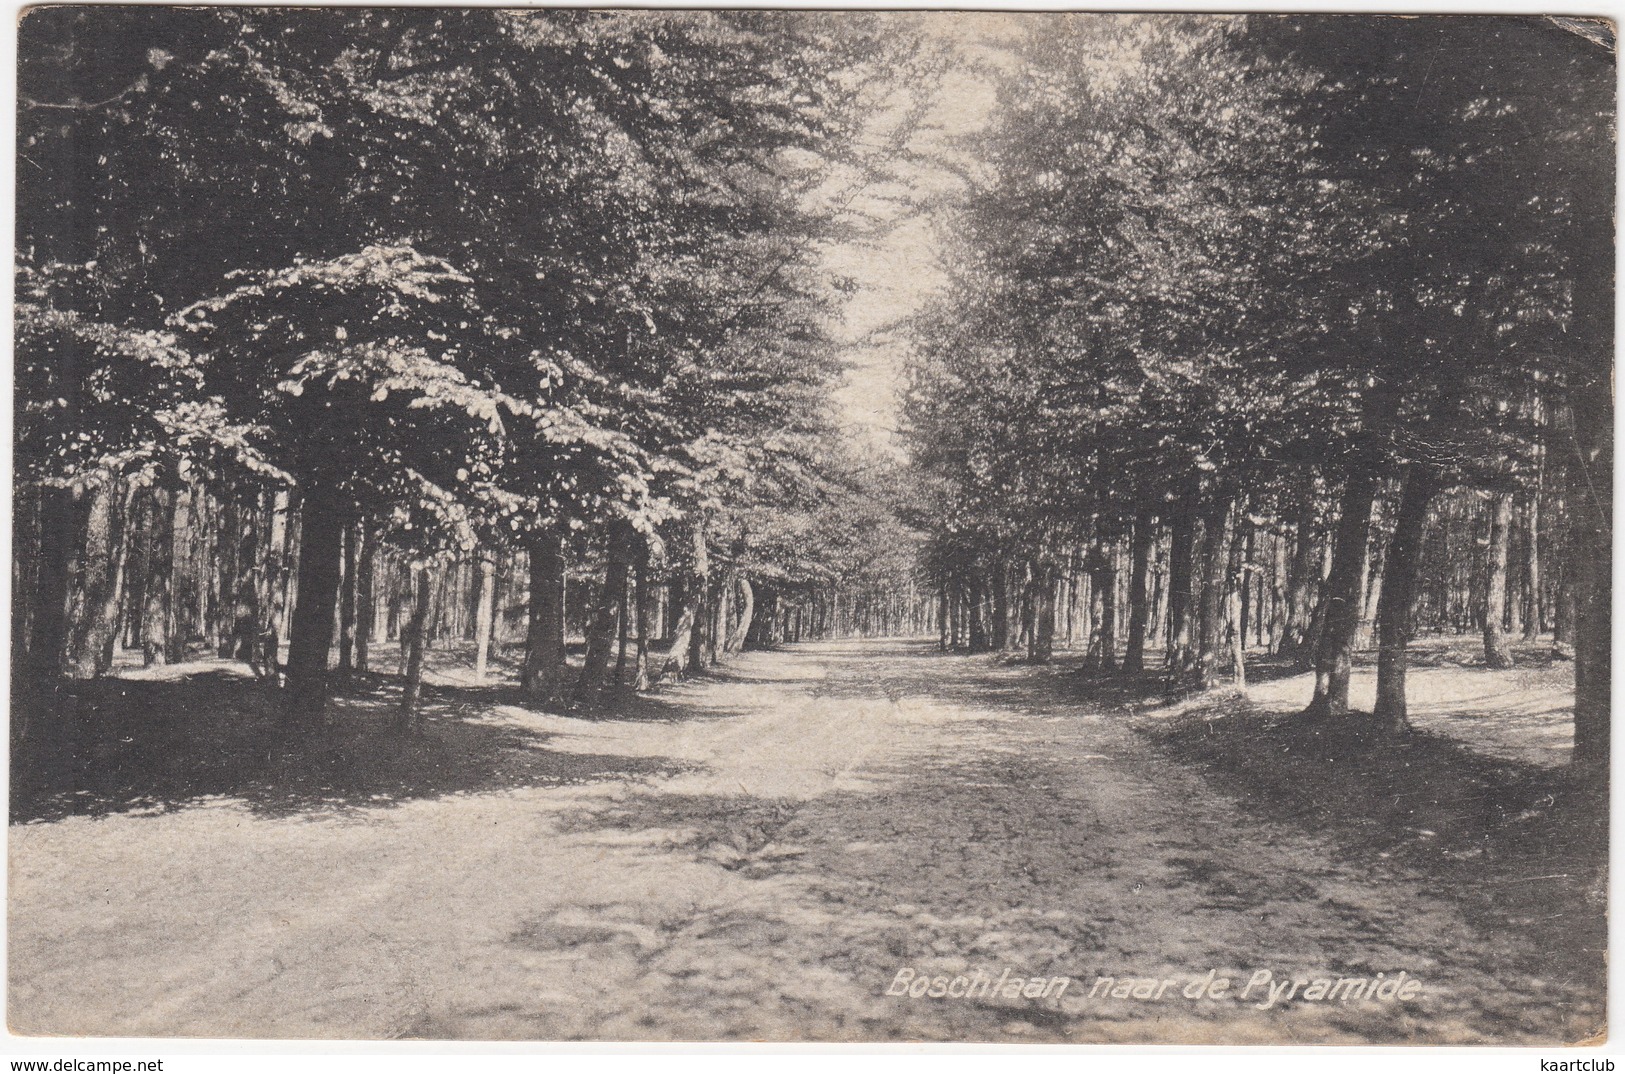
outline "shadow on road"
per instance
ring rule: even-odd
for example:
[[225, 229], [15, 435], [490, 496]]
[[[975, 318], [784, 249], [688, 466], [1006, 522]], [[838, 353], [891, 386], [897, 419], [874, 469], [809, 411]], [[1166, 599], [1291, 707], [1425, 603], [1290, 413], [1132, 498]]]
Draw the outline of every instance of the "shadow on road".
[[[277, 698], [269, 687], [243, 676], [212, 670], [168, 681], [138, 681], [114, 678], [62, 685], [46, 695], [14, 696], [13, 720], [26, 713], [31, 734], [12, 750], [10, 818], [13, 824], [75, 815], [158, 814], [216, 799], [240, 800], [258, 815], [284, 816], [392, 806], [404, 801], [507, 788], [641, 777], [679, 771], [682, 766], [659, 759], [549, 751], [550, 734], [491, 716], [493, 708], [523, 703], [515, 687], [426, 687], [418, 720], [407, 730], [395, 722], [399, 688], [391, 676], [361, 675], [332, 703], [324, 727], [293, 731], [278, 723]], [[617, 719], [679, 720], [688, 714], [673, 705], [642, 699], [617, 711]]]

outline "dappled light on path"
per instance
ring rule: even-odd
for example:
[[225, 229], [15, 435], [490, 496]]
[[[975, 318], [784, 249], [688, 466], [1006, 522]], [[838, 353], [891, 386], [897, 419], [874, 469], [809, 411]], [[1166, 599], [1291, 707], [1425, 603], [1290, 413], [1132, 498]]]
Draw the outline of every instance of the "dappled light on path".
[[[562, 714], [445, 691], [421, 734], [423, 742], [483, 741], [484, 780], [441, 774], [434, 792], [277, 811], [240, 789], [159, 815], [127, 809], [12, 826], [11, 1024], [19, 1032], [511, 1039], [703, 1039], [1450, 1042], [1578, 1039], [1600, 1021], [1600, 991], [1574, 974], [1574, 955], [1527, 949], [1516, 933], [1464, 915], [1450, 894], [1413, 866], [1270, 817], [1152, 746], [1120, 707], [1095, 705], [1076, 676], [934, 652], [926, 642], [844, 641], [747, 654], [719, 672], [634, 703], [628, 713]], [[1413, 1001], [1283, 1002], [1265, 1010], [1234, 1000], [1090, 995], [1098, 977], [1191, 981], [1215, 970], [1241, 984], [1263, 968], [1280, 977], [1407, 975], [1424, 983]], [[1059, 994], [913, 998], [893, 987], [903, 969], [929, 977], [1069, 979]]]

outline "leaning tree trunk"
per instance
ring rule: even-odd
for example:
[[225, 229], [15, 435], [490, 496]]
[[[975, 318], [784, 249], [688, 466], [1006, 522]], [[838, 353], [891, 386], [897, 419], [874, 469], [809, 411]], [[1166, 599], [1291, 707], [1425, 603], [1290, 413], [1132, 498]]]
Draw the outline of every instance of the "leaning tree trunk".
[[562, 538], [554, 532], [543, 532], [532, 537], [528, 544], [530, 582], [526, 647], [521, 673], [521, 690], [531, 698], [546, 700], [557, 697], [561, 691], [565, 669], [564, 604], [564, 579], [565, 565]]
[[1491, 506], [1491, 523], [1484, 591], [1483, 616], [1483, 633], [1486, 664], [1493, 669], [1508, 669], [1514, 665], [1503, 624], [1506, 611], [1512, 500], [1511, 493], [1501, 492], [1494, 496]]
[[754, 619], [755, 607], [754, 590], [748, 578], [740, 577], [737, 581], [741, 599], [741, 604], [736, 624], [724, 646], [724, 651], [730, 653], [742, 650]]
[[317, 721], [324, 711], [329, 689], [329, 662], [340, 579], [347, 510], [336, 490], [323, 483], [313, 483], [305, 489], [300, 506], [300, 525], [297, 576], [297, 597], [292, 618], [285, 688], [285, 716], [291, 722]]
[[693, 547], [687, 577], [682, 579], [683, 601], [672, 643], [657, 679], [681, 676], [697, 664], [701, 640], [699, 635], [706, 604], [707, 579], [709, 572], [708, 549], [703, 525], [696, 523], [693, 533]]
[[1126, 648], [1122, 669], [1127, 674], [1139, 675], [1144, 670], [1144, 651], [1149, 617], [1148, 584], [1151, 556], [1156, 534], [1153, 512], [1142, 509], [1136, 516], [1132, 538], [1129, 599], [1129, 614]]
[[691, 598], [682, 608], [674, 631], [672, 643], [666, 659], [657, 678], [672, 677], [679, 677], [686, 673], [690, 665], [691, 641], [699, 610], [697, 601]]
[[1343, 716], [1348, 714], [1353, 652], [1363, 596], [1362, 583], [1374, 502], [1379, 483], [1376, 466], [1355, 464], [1345, 481], [1333, 550], [1332, 569], [1325, 583], [1323, 621], [1316, 651], [1314, 695], [1304, 714], [1308, 716]]
[[1376, 698], [1373, 714], [1378, 722], [1392, 733], [1404, 730], [1408, 723], [1406, 690], [1407, 660], [1406, 648], [1414, 632], [1413, 611], [1422, 562], [1422, 553], [1429, 507], [1438, 487], [1437, 476], [1423, 464], [1413, 463], [1407, 467], [1393, 534], [1388, 546], [1384, 576], [1377, 612], [1378, 656]]

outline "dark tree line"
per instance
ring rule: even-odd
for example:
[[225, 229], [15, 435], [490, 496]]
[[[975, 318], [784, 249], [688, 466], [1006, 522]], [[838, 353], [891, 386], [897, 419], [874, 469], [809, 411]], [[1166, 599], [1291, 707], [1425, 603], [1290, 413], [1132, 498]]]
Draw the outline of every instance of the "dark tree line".
[[1060, 636], [1083, 641], [1095, 666], [1135, 672], [1160, 664], [1205, 685], [1244, 680], [1248, 647], [1290, 657], [1316, 674], [1310, 716], [1346, 717], [1354, 649], [1378, 648], [1377, 722], [1393, 730], [1406, 725], [1406, 644], [1421, 630], [1482, 632], [1487, 664], [1509, 666], [1508, 637], [1551, 632], [1576, 669], [1576, 762], [1601, 767], [1608, 752], [1612, 371], [1613, 59], [1606, 29], [1569, 20], [1452, 18], [1079, 16], [1071, 33], [1029, 38], [1003, 76], [998, 108], [974, 150], [986, 164], [956, 221], [961, 266], [950, 298], [922, 322], [908, 412], [947, 644], [983, 649], [1019, 646], [1042, 662]]
[[[494, 645], [515, 644], [523, 688], [537, 698], [582, 697], [696, 668], [745, 643], [860, 627], [849, 594], [881, 584], [854, 574], [856, 466], [828, 400], [842, 367], [825, 328], [847, 289], [821, 255], [866, 225], [843, 207], [876, 178], [905, 134], [871, 122], [883, 78], [931, 61], [916, 42], [869, 17], [732, 12], [598, 13], [580, 11], [42, 8], [23, 21], [20, 54], [13, 664], [35, 685], [106, 675], [124, 648], [152, 665], [207, 652], [241, 659], [281, 687], [290, 726], [319, 721], [331, 689], [353, 672], [397, 666], [379, 647], [399, 642], [405, 713], [411, 713], [431, 640], [472, 639], [482, 675]], [[906, 585], [908, 567], [890, 563], [887, 584]], [[572, 635], [584, 649], [579, 669], [567, 662]]]

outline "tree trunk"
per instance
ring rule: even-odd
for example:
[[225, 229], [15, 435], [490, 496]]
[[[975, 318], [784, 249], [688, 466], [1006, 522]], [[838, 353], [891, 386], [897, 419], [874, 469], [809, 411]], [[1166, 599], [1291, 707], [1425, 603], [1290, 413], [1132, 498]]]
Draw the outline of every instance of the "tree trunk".
[[1576, 570], [1572, 564], [1567, 564], [1560, 570], [1554, 595], [1553, 636], [1554, 646], [1567, 645], [1572, 647], [1574, 639], [1574, 623], [1576, 615], [1576, 605], [1573, 576]]
[[83, 533], [82, 551], [67, 660], [67, 671], [71, 678], [90, 679], [104, 675], [110, 664], [105, 655], [109, 652], [117, 630], [117, 597], [121, 488], [122, 480], [107, 474], [89, 490]]
[[710, 598], [710, 610], [703, 637], [704, 662], [706, 667], [713, 667], [719, 663], [719, 645], [725, 635], [730, 612], [732, 588], [731, 573], [721, 584], [711, 583], [708, 587]]
[[1117, 601], [1119, 568], [1117, 542], [1113, 540], [1100, 548], [1101, 566], [1094, 578], [1093, 586], [1100, 594], [1099, 647], [1101, 669], [1105, 671], [1117, 670], [1118, 605]]
[[714, 596], [709, 578], [696, 578], [691, 580], [695, 610], [693, 625], [688, 637], [688, 667], [696, 672], [706, 667], [707, 634], [711, 630], [714, 616]]
[[363, 523], [358, 523], [356, 530], [356, 540], [361, 545], [357, 569], [356, 604], [356, 624], [354, 640], [354, 664], [356, 671], [365, 673], [369, 670], [370, 644], [377, 617], [374, 596], [375, 580], [376, 538]]
[[631, 560], [631, 537], [617, 526], [610, 535], [604, 584], [598, 589], [597, 600], [587, 631], [585, 660], [576, 687], [577, 700], [590, 701], [597, 699], [606, 685], [610, 658], [616, 643], [621, 622], [621, 615]]
[[1055, 569], [1047, 563], [1042, 565], [1035, 565], [1032, 571], [1030, 585], [1030, 598], [1032, 609], [1032, 624], [1029, 634], [1028, 658], [1030, 663], [1045, 664], [1052, 659], [1056, 619], [1055, 612], [1056, 586], [1057, 582]]
[[148, 538], [148, 562], [144, 584], [141, 646], [145, 666], [163, 665], [168, 659], [173, 617], [173, 596], [172, 579], [175, 554], [174, 505], [178, 486], [158, 484], [151, 490], [150, 522], [151, 528]]
[[212, 582], [207, 587], [210, 593], [211, 645], [221, 658], [229, 657], [236, 647], [238, 634], [238, 576], [240, 559], [243, 511], [235, 496], [229, 493], [211, 517], [215, 524], [214, 554], [204, 561], [205, 570], [213, 572]]
[[99, 674], [105, 675], [113, 667], [120, 636], [121, 610], [124, 606], [133, 520], [132, 515], [135, 505], [136, 490], [133, 486], [119, 493], [115, 533], [114, 576], [112, 590], [102, 612], [108, 624], [98, 657]]
[[521, 690], [531, 698], [546, 700], [556, 698], [561, 690], [565, 671], [564, 580], [565, 564], [562, 539], [557, 533], [545, 532], [533, 536], [528, 544], [530, 582], [526, 649], [521, 674]]
[[486, 681], [494, 618], [495, 581], [496, 567], [493, 554], [483, 551], [478, 554], [478, 600], [475, 618], [476, 643], [475, 666], [475, 681], [481, 684]]
[[1008, 571], [1003, 563], [997, 563], [992, 571], [992, 630], [989, 644], [993, 650], [1002, 652], [1008, 647], [1010, 632], [1009, 626]]
[[1526, 535], [1524, 550], [1524, 561], [1523, 640], [1534, 641], [1544, 629], [1542, 591], [1541, 559], [1539, 553], [1539, 528], [1540, 474], [1537, 470], [1537, 485], [1529, 491], [1524, 516], [1524, 527]]
[[1156, 534], [1154, 513], [1143, 508], [1136, 516], [1132, 538], [1129, 601], [1129, 616], [1123, 670], [1126, 674], [1137, 675], [1144, 671], [1144, 651], [1149, 619], [1148, 580], [1151, 558]]
[[755, 612], [754, 590], [748, 578], [739, 577], [737, 583], [741, 598], [741, 604], [736, 624], [724, 646], [724, 651], [730, 653], [742, 650], [752, 624]]
[[[1239, 612], [1239, 619], [1241, 642], [1245, 649], [1247, 630], [1259, 616], [1254, 614], [1252, 606], [1252, 589], [1245, 574], [1237, 575], [1232, 571], [1230, 575], [1233, 585], [1239, 588], [1240, 607]], [[1242, 545], [1242, 560], [1243, 564], [1253, 562], [1254, 557], [1256, 532], [1250, 526], [1244, 541], [1239, 535], [1235, 537], [1235, 543]]]
[[1332, 535], [1328, 534], [1324, 540], [1318, 541], [1320, 554], [1316, 562], [1315, 575], [1314, 599], [1306, 628], [1294, 663], [1299, 671], [1312, 671], [1316, 665], [1320, 643], [1323, 637], [1329, 600], [1328, 586], [1331, 568], [1332, 546]]
[[343, 532], [343, 578], [341, 587], [339, 609], [339, 645], [338, 676], [341, 681], [347, 680], [354, 669], [354, 655], [357, 609], [359, 549], [359, 524], [345, 525]]
[[1315, 595], [1321, 580], [1319, 535], [1315, 533], [1315, 503], [1312, 480], [1306, 483], [1296, 520], [1293, 554], [1288, 576], [1284, 629], [1276, 647], [1277, 656], [1313, 658], [1312, 622], [1314, 615]]
[[62, 675], [69, 631], [68, 606], [72, 581], [73, 551], [77, 543], [77, 512], [72, 492], [61, 488], [43, 486], [40, 490], [39, 558], [34, 582], [30, 640], [28, 651], [30, 670], [37, 679], [48, 681]]
[[192, 505], [194, 520], [191, 531], [194, 537], [195, 558], [193, 575], [196, 604], [195, 618], [197, 629], [209, 650], [216, 650], [219, 643], [218, 603], [215, 586], [211, 584], [215, 574], [215, 563], [218, 550], [217, 527], [213, 524], [217, 518], [218, 506], [205, 488], [200, 486], [193, 489]]
[[1491, 506], [1491, 524], [1484, 591], [1483, 616], [1483, 631], [1486, 665], [1493, 669], [1507, 669], [1513, 667], [1513, 658], [1503, 629], [1507, 603], [1507, 586], [1512, 505], [1511, 493], [1501, 492], [1494, 496]]
[[1430, 504], [1437, 489], [1437, 479], [1433, 471], [1415, 462], [1407, 467], [1394, 529], [1385, 558], [1387, 564], [1377, 610], [1378, 658], [1376, 701], [1372, 715], [1391, 732], [1403, 731], [1408, 725], [1406, 689], [1407, 661], [1406, 648], [1414, 633], [1413, 612], [1422, 559], [1423, 542]]
[[1316, 651], [1314, 695], [1304, 714], [1310, 716], [1342, 717], [1348, 714], [1353, 650], [1359, 622], [1363, 578], [1373, 506], [1378, 486], [1376, 466], [1355, 464], [1344, 483], [1340, 515], [1334, 540], [1331, 572], [1325, 582], [1323, 621]]
[[680, 677], [686, 672], [690, 664], [692, 636], [699, 611], [698, 603], [692, 597], [682, 608], [673, 635], [672, 644], [661, 670], [659, 677]]
[[259, 579], [261, 552], [261, 528], [257, 500], [240, 502], [233, 536], [237, 549], [236, 560], [237, 566], [231, 598], [231, 637], [223, 646], [231, 658], [244, 661], [252, 660], [260, 629], [260, 590]]
[[989, 648], [989, 639], [982, 611], [982, 606], [984, 598], [982, 572], [973, 566], [968, 573], [967, 608], [968, 645], [971, 652], [976, 653], [986, 652]]
[[1193, 565], [1195, 542], [1195, 506], [1188, 497], [1176, 506], [1170, 520], [1171, 540], [1169, 587], [1170, 617], [1167, 663], [1168, 668], [1188, 669], [1194, 661], [1192, 629]]
[[[746, 642], [747, 647], [757, 649], [770, 647], [774, 640], [772, 635], [778, 611], [778, 593], [772, 588], [764, 584], [755, 598], [751, 625], [747, 633]], [[819, 605], [816, 592], [813, 597], [815, 628]]]
[[[117, 629], [120, 648], [141, 650], [145, 667], [145, 648], [142, 623], [146, 607], [146, 580], [152, 556], [151, 535], [156, 528], [151, 517], [154, 509], [151, 490], [137, 490], [133, 495], [130, 507], [127, 563], [119, 623]], [[13, 528], [14, 556], [20, 553], [20, 516], [14, 515]]]
[[1272, 566], [1269, 591], [1271, 612], [1268, 624], [1268, 652], [1279, 653], [1287, 628], [1287, 597], [1288, 575], [1287, 542], [1284, 534], [1277, 531], [1272, 536]]
[[680, 676], [698, 663], [702, 640], [697, 636], [702, 628], [709, 569], [708, 547], [703, 526], [697, 522], [692, 533], [692, 553], [687, 577], [682, 580], [683, 597], [682, 608], [672, 644], [658, 678]]
[[431, 608], [433, 589], [433, 576], [426, 565], [413, 572], [415, 595], [413, 609], [403, 632], [403, 646], [405, 653], [404, 681], [398, 721], [402, 727], [408, 726], [414, 717], [421, 692], [426, 628]]
[[1596, 787], [1605, 791], [1610, 744], [1611, 681], [1610, 674], [1612, 565], [1613, 462], [1612, 398], [1605, 381], [1574, 406], [1574, 438], [1570, 494], [1572, 523], [1571, 550], [1565, 570], [1574, 573], [1572, 596], [1575, 666], [1575, 721], [1573, 762], [1596, 773]]
[[616, 686], [622, 686], [625, 682], [631, 622], [631, 609], [633, 580], [629, 571], [628, 579], [622, 590], [619, 613], [617, 652], [613, 679]]
[[[646, 547], [640, 557], [636, 575], [636, 658], [634, 688], [639, 691], [647, 690], [653, 684], [649, 657], [649, 640], [651, 609], [650, 592], [650, 555]], [[748, 636], [749, 630], [748, 623], [745, 631]]]
[[1201, 549], [1202, 585], [1198, 618], [1198, 686], [1206, 690], [1217, 685], [1220, 666], [1221, 651], [1225, 644], [1227, 578], [1229, 549], [1233, 536], [1232, 504], [1233, 496], [1221, 492], [1212, 506], [1204, 515]]
[[1147, 600], [1148, 617], [1147, 626], [1147, 649], [1158, 638], [1163, 636], [1164, 624], [1166, 617], [1165, 599], [1166, 593], [1166, 565], [1158, 560], [1155, 540], [1151, 568], [1150, 590]]
[[313, 483], [304, 490], [300, 506], [300, 521], [297, 595], [292, 620], [285, 692], [286, 716], [290, 722], [318, 721], [324, 710], [329, 688], [328, 662], [332, 645], [347, 511], [336, 491], [321, 483]]
[[[257, 659], [251, 659], [251, 664], [262, 677], [275, 681], [280, 669], [280, 652], [287, 614], [289, 584], [291, 577], [290, 536], [289, 529], [290, 493], [279, 490], [272, 498], [267, 571], [268, 600], [263, 606], [269, 611], [264, 627], [263, 652]], [[182, 508], [181, 498], [177, 492], [176, 516], [179, 521]], [[172, 646], [174, 637], [179, 631], [172, 631]]]
[[1239, 503], [1227, 515], [1226, 523], [1228, 551], [1227, 562], [1228, 594], [1226, 598], [1226, 636], [1230, 679], [1233, 687], [1239, 690], [1246, 687], [1245, 648], [1246, 622], [1244, 598], [1248, 591], [1247, 567], [1254, 542], [1251, 532], [1244, 541], [1238, 531], [1243, 514]]

